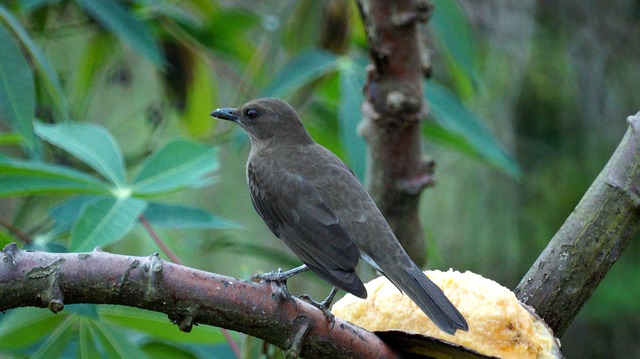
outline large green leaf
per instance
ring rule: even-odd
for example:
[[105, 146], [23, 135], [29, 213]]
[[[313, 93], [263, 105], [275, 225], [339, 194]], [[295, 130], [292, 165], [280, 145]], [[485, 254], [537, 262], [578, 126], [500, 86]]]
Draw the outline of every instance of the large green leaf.
[[[208, 14], [206, 22], [200, 26], [186, 26], [185, 28], [206, 47], [215, 51], [221, 56], [226, 58], [231, 57], [243, 64], [249, 64], [252, 58], [257, 55], [256, 46], [251, 39], [252, 29], [256, 27], [260, 27], [261, 19], [255, 13], [230, 7], [228, 8], [223, 8], [203, 10]], [[213, 2], [201, 2], [201, 4], [216, 4]]]
[[19, 0], [21, 12], [24, 14], [28, 14], [41, 8], [47, 5], [59, 2], [59, 0]]
[[302, 53], [288, 62], [273, 78], [270, 83], [263, 92], [263, 97], [281, 97], [289, 94], [304, 85], [335, 69], [338, 64], [338, 58], [335, 54], [321, 50], [312, 50]]
[[[20, 49], [10, 34], [0, 23], [0, 119], [6, 119], [14, 130], [21, 134], [26, 148], [33, 153], [36, 147], [37, 140], [34, 135], [32, 122], [33, 122], [35, 107], [35, 93], [33, 76], [30, 68]], [[6, 11], [0, 5], [0, 13]]]
[[54, 330], [49, 333], [43, 343], [39, 347], [37, 351], [30, 356], [31, 359], [38, 359], [59, 358], [71, 340], [77, 322], [78, 316], [73, 315], [69, 315], [61, 323], [56, 326]]
[[432, 141], [437, 142], [450, 147], [466, 155], [482, 160], [475, 149], [467, 140], [464, 136], [446, 129], [441, 125], [435, 121], [426, 121], [423, 125], [423, 134]]
[[38, 136], [50, 143], [67, 151], [84, 162], [120, 188], [124, 187], [125, 183], [125, 173], [123, 157], [121, 152], [115, 140], [108, 131], [99, 125], [88, 123], [69, 122], [65, 123], [53, 125], [35, 122], [35, 130]]
[[143, 211], [146, 205], [145, 201], [129, 197], [125, 198], [117, 198], [104, 196], [86, 204], [72, 229], [69, 250], [78, 252], [91, 250], [97, 246], [106, 246], [122, 238], [133, 226], [136, 222], [138, 217]]
[[54, 227], [51, 231], [51, 235], [56, 235], [69, 232], [73, 226], [83, 209], [85, 205], [98, 199], [102, 196], [88, 195], [81, 195], [79, 196], [74, 196], [67, 200], [57, 205], [49, 211], [49, 215], [54, 221]]
[[317, 16], [326, 11], [329, 5], [321, 1], [313, 0], [300, 0], [291, 4], [287, 15], [288, 17], [286, 25], [282, 29], [282, 44], [289, 53], [296, 53], [313, 47], [318, 44], [323, 22], [327, 20], [325, 16]]
[[14, 349], [30, 345], [35, 343], [45, 336], [49, 335], [58, 325], [68, 317], [68, 314], [62, 313], [57, 315], [53, 315], [50, 310], [41, 308], [21, 308], [13, 309], [5, 314], [0, 314], [0, 349]]
[[99, 319], [98, 310], [99, 305], [95, 304], [84, 303], [86, 304], [72, 304], [66, 305], [64, 309], [70, 313], [76, 314], [93, 319]]
[[137, 18], [124, 6], [120, 2], [113, 0], [76, 0], [76, 2], [101, 24], [119, 38], [130, 45], [134, 49], [157, 65], [163, 65], [164, 59], [153, 35], [148, 26]]
[[468, 151], [472, 148], [478, 157], [500, 169], [514, 178], [520, 178], [520, 168], [512, 157], [491, 133], [481, 120], [472, 112], [451, 92], [434, 81], [427, 81], [425, 95], [431, 109], [431, 115], [442, 128], [455, 135], [449, 136], [449, 140], [465, 138], [469, 146], [457, 145], [456, 148]]
[[4, 159], [0, 158], [0, 197], [22, 195], [80, 193], [109, 194], [113, 189], [106, 183], [86, 174], [70, 168], [38, 162]]
[[57, 75], [52, 66], [38, 45], [34, 42], [20, 23], [14, 16], [0, 5], [0, 16], [12, 29], [30, 55], [32, 61], [38, 71], [40, 76], [48, 90], [50, 95], [54, 102], [63, 119], [66, 120], [70, 119], [68, 104]]
[[133, 181], [132, 190], [139, 195], [153, 195], [176, 190], [183, 187], [200, 185], [204, 176], [215, 170], [218, 166], [215, 148], [206, 147], [190, 140], [179, 139], [170, 142], [158, 149], [144, 161]]
[[[185, 345], [171, 343], [164, 341], [148, 341], [143, 344], [141, 348], [145, 353], [147, 355], [152, 358], [160, 358], [185, 359], [197, 359], [199, 358], [189, 346]], [[229, 355], [221, 356], [211, 350], [207, 350], [204, 358], [235, 358], [233, 352], [229, 352]], [[190, 346], [194, 348], [194, 345]], [[209, 347], [205, 348], [209, 349]]]
[[12, 235], [7, 232], [3, 231], [0, 231], [0, 247], [3, 248], [8, 244], [15, 242], [16, 240]]
[[186, 91], [186, 103], [181, 118], [181, 122], [187, 129], [190, 135], [194, 137], [201, 137], [206, 136], [211, 133], [211, 129], [216, 122], [212, 120], [209, 116], [203, 116], [202, 108], [214, 108], [217, 96], [217, 80], [213, 75], [209, 62], [205, 61], [199, 57], [194, 57], [190, 62], [189, 71], [191, 75]]
[[101, 193], [103, 194], [107, 192], [104, 187], [99, 187], [89, 183], [84, 183], [72, 178], [33, 177], [22, 176], [18, 175], [0, 175], [0, 197], [16, 196], [21, 195], [37, 195], [58, 194], [81, 193]]
[[366, 162], [366, 145], [364, 139], [357, 135], [357, 128], [361, 118], [360, 106], [363, 100], [362, 87], [365, 80], [364, 66], [345, 58], [340, 59], [339, 74], [339, 80], [340, 92], [338, 117], [340, 138], [343, 146], [346, 150], [348, 157], [348, 163], [356, 175], [362, 180], [364, 179], [365, 166]]
[[104, 323], [100, 321], [92, 321], [95, 336], [98, 340], [101, 348], [103, 348], [105, 352], [105, 357], [110, 358], [138, 358], [143, 359], [148, 357], [132, 342], [132, 337], [122, 332], [121, 327], [115, 326], [108, 323]]
[[134, 0], [130, 2], [135, 4], [139, 12], [149, 16], [156, 16], [160, 15], [172, 20], [177, 23], [182, 24], [187, 24], [191, 26], [201, 26], [200, 16], [206, 15], [189, 6], [190, 7], [186, 7], [179, 3], [169, 2], [161, 0]]
[[118, 40], [106, 32], [97, 32], [91, 36], [86, 45], [82, 46], [82, 55], [75, 70], [72, 91], [70, 96], [73, 107], [79, 109], [80, 114], [86, 111], [82, 108], [91, 100], [91, 94], [97, 78], [102, 72], [100, 71], [108, 62], [113, 54], [114, 43]]
[[81, 317], [78, 322], [78, 340], [77, 357], [81, 359], [91, 359], [101, 357], [101, 353], [99, 353], [98, 349], [99, 345], [96, 345], [98, 340], [97, 335], [95, 332], [95, 328], [93, 325], [93, 320], [89, 318]]
[[433, 30], [444, 60], [446, 65], [448, 66], [458, 93], [465, 98], [473, 93], [473, 89], [474, 85], [477, 80], [474, 63], [474, 44], [472, 36], [472, 31], [468, 21], [459, 3], [455, 1], [445, 0], [433, 0], [436, 10], [429, 25]]
[[165, 204], [161, 203], [149, 203], [144, 213], [145, 219], [150, 223], [165, 228], [188, 229], [211, 229], [234, 228], [239, 228], [240, 225], [228, 220], [215, 216], [210, 213], [200, 209], [178, 205]]

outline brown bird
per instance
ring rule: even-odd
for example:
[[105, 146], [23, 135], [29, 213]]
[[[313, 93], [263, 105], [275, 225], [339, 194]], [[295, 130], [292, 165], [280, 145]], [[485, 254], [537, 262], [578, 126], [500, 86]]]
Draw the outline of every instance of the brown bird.
[[254, 207], [273, 233], [285, 243], [306, 265], [283, 273], [268, 273], [260, 278], [284, 283], [290, 276], [309, 269], [335, 287], [327, 299], [320, 304], [326, 310], [338, 288], [364, 299], [368, 293], [355, 271], [360, 257], [373, 266], [413, 300], [440, 329], [454, 335], [457, 329], [468, 331], [468, 323], [438, 286], [429, 280], [403, 249], [383, 216], [366, 190], [349, 168], [334, 154], [313, 140], [293, 108], [281, 99], [254, 99], [239, 108], [221, 108], [210, 113], [213, 117], [238, 123], [247, 133], [252, 144], [247, 164], [247, 178]]

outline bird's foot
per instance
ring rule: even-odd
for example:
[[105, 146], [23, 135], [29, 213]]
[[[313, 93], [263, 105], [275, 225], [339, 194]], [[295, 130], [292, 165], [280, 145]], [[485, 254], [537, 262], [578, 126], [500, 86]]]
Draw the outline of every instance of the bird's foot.
[[338, 291], [338, 289], [334, 287], [326, 299], [321, 302], [314, 301], [309, 295], [305, 294], [301, 295], [298, 297], [306, 301], [310, 304], [314, 306], [323, 311], [323, 312], [331, 324], [331, 329], [333, 329], [335, 322], [335, 316], [330, 312], [329, 308], [334, 298]]
[[277, 271], [268, 272], [263, 274], [254, 274], [251, 279], [254, 282], [259, 282], [264, 281], [269, 282], [273, 282], [277, 283], [280, 287], [282, 291], [285, 298], [290, 298], [292, 296], [288, 290], [287, 284], [287, 280], [296, 275], [303, 272], [307, 271], [308, 269], [306, 265], [303, 265], [284, 272], [279, 267]]

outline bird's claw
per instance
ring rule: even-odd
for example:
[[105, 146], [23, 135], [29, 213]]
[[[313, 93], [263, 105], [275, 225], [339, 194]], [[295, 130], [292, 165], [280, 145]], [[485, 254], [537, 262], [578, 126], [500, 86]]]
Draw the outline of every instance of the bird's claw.
[[268, 272], [263, 274], [254, 274], [251, 279], [255, 282], [259, 282], [263, 281], [270, 282], [276, 282], [282, 291], [282, 295], [287, 299], [291, 298], [292, 296], [288, 290], [287, 284], [287, 280], [292, 277], [298, 274], [309, 270], [307, 266], [303, 265], [284, 272], [279, 267], [277, 271]]
[[335, 316], [330, 312], [329, 307], [334, 298], [335, 294], [337, 293], [337, 289], [333, 288], [331, 292], [327, 298], [321, 302], [314, 301], [309, 295], [305, 294], [300, 295], [299, 298], [304, 300], [315, 307], [321, 310], [325, 315], [331, 325], [332, 330], [335, 325]]
[[280, 267], [278, 270], [265, 273], [261, 274], [254, 274], [251, 279], [254, 282], [261, 282], [263, 281], [277, 284], [281, 291], [283, 298], [290, 299], [292, 296], [288, 289], [287, 285], [287, 281], [290, 276], [287, 272], [283, 272]]
[[254, 282], [259, 282], [263, 281], [272, 282], [281, 282], [286, 281], [287, 278], [283, 279], [282, 276], [283, 273], [280, 267], [278, 270], [260, 274], [254, 274], [251, 279]]

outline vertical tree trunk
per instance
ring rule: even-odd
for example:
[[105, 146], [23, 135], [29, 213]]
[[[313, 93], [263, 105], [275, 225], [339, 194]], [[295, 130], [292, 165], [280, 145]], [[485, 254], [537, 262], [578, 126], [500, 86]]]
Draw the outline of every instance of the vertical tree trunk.
[[419, 42], [418, 22], [427, 20], [433, 8], [429, 2], [404, 0], [398, 1], [372, 0], [359, 0], [358, 4], [365, 26], [370, 48], [371, 64], [368, 68], [362, 112], [363, 118], [360, 127], [361, 134], [368, 143], [367, 187], [404, 248], [418, 265], [424, 265], [426, 252], [424, 235], [418, 215], [420, 194], [423, 189], [433, 183], [433, 171], [434, 163], [423, 155], [421, 147], [420, 122], [425, 116], [422, 82], [426, 69], [421, 56]]

